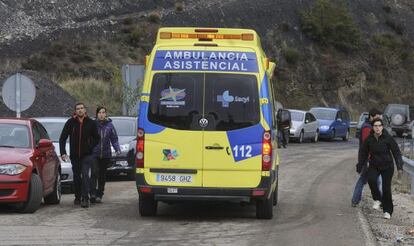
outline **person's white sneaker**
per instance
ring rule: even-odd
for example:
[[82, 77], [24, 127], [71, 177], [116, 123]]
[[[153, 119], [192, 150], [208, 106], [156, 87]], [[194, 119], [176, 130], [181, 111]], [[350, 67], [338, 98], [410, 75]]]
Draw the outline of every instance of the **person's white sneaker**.
[[391, 215], [387, 212], [385, 212], [383, 217], [385, 218], [383, 219], [391, 219]]
[[381, 202], [376, 200], [374, 200], [372, 208], [376, 210], [379, 210], [380, 208]]

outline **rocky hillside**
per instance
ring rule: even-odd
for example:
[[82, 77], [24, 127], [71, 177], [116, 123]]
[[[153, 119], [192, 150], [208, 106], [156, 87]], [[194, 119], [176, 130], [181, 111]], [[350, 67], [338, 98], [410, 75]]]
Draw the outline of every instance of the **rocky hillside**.
[[[68, 79], [81, 78], [91, 78], [101, 80], [108, 84], [107, 92], [118, 86], [119, 64], [142, 62], [142, 56], [150, 51], [156, 30], [161, 26], [239, 27], [256, 29], [261, 36], [265, 51], [278, 65], [275, 82], [280, 101], [287, 107], [305, 109], [315, 105], [344, 106], [355, 115], [372, 106], [382, 108], [388, 103], [395, 102], [414, 104], [414, 2], [410, 0], [353, 0], [341, 1], [319, 0], [309, 1], [297, 0], [257, 1], [243, 0], [211, 1], [190, 0], [184, 1], [164, 0], [24, 0], [18, 1], [0, 0], [0, 61], [5, 65], [1, 69], [9, 72], [22, 67], [35, 70], [54, 79], [80, 100], [89, 95], [70, 91], [77, 86], [65, 86]], [[122, 95], [109, 92], [101, 97], [119, 101]]]

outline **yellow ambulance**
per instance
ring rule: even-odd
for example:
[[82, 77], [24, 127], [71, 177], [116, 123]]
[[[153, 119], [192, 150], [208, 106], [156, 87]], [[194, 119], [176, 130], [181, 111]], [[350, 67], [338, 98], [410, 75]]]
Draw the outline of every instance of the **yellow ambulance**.
[[155, 46], [150, 54], [146, 58], [146, 70], [138, 115], [138, 131], [136, 151], [136, 183], [139, 196], [139, 211], [142, 216], [156, 216], [158, 202], [190, 201], [228, 201], [252, 203], [256, 205], [256, 218], [271, 219], [273, 215], [273, 208], [277, 202], [279, 157], [276, 150], [277, 138], [273, 89], [270, 81], [275, 65], [266, 56], [262, 49], [259, 37], [254, 30], [244, 29], [179, 27], [159, 29]]

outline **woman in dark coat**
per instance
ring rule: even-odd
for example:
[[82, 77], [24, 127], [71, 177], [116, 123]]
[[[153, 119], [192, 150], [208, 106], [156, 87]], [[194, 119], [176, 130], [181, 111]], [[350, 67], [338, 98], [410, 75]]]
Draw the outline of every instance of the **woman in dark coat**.
[[[364, 163], [368, 160], [369, 161], [368, 174], [368, 181], [374, 202], [373, 207], [374, 209], [379, 210], [381, 203], [382, 205], [385, 219], [390, 219], [393, 212], [393, 206], [391, 190], [391, 184], [394, 171], [394, 159], [398, 170], [398, 177], [401, 177], [403, 163], [401, 153], [399, 148], [393, 137], [386, 133], [383, 127], [383, 121], [380, 119], [375, 119], [372, 123], [373, 128], [363, 145], [361, 150], [357, 167], [357, 173], [362, 171]], [[382, 178], [382, 187], [383, 195], [382, 198], [377, 185], [377, 179], [380, 174]]]
[[117, 154], [121, 154], [117, 133], [111, 121], [111, 119], [107, 118], [107, 112], [105, 107], [99, 106], [96, 111], [96, 123], [99, 135], [101, 136], [100, 141], [98, 145], [96, 145], [93, 151], [93, 155], [95, 159], [94, 165], [92, 169], [91, 182], [91, 203], [96, 203], [94, 202], [100, 203], [102, 199], [104, 193], [104, 189], [106, 181], [106, 169], [109, 164], [112, 153], [111, 148], [111, 143]]

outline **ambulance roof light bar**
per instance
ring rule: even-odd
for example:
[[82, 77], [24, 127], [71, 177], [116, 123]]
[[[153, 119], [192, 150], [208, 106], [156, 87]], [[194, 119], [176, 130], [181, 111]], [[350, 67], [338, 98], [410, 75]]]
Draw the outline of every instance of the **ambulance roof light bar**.
[[[255, 36], [251, 33], [233, 34], [216, 34], [208, 33], [210, 34], [204, 33], [182, 33], [164, 32], [160, 32], [160, 39], [199, 39], [209, 41], [215, 39], [223, 39], [221, 40], [227, 39], [234, 40], [253, 41]], [[195, 29], [200, 31], [197, 32], [205, 31], [207, 29]], [[210, 31], [215, 31], [215, 29], [208, 29]]]

